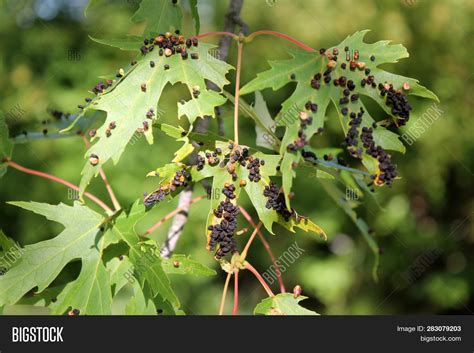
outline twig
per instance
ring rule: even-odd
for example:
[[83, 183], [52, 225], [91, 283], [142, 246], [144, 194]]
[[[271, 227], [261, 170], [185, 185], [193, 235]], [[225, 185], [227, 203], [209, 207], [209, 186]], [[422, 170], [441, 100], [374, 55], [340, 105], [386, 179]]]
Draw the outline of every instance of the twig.
[[234, 303], [232, 315], [237, 315], [238, 311], [239, 293], [238, 278], [238, 272], [235, 272], [234, 275]]
[[[73, 184], [58, 177], [39, 171], [27, 168], [20, 165], [10, 160], [5, 162], [11, 167], [18, 170], [28, 174], [39, 176], [56, 182], [64, 185], [74, 190], [79, 191], [79, 187]], [[85, 196], [98, 205], [108, 214], [110, 215], [115, 212], [111, 209], [102, 201], [95, 196], [85, 191], [84, 196]]]
[[153, 232], [157, 229], [164, 223], [168, 220], [170, 219], [177, 214], [183, 211], [183, 209], [184, 209], [190, 205], [202, 200], [208, 196], [206, 195], [202, 195], [193, 199], [187, 204], [177, 208], [165, 216], [159, 221], [156, 223], [143, 234], [143, 236], [147, 236]]
[[232, 273], [228, 273], [226, 279], [224, 286], [220, 304], [219, 315], [223, 315], [224, 308], [228, 287]]
[[238, 36], [236, 34], [228, 32], [222, 31], [213, 31], [205, 33], [193, 37], [191, 38], [201, 39], [207, 37], [216, 35], [221, 36], [227, 36], [233, 39], [234, 39], [238, 40]]
[[271, 35], [282, 38], [291, 42], [297, 45], [303, 49], [309, 52], [313, 52], [317, 51], [313, 48], [303, 43], [288, 35], [279, 32], [267, 30], [261, 30], [252, 33], [245, 38], [247, 42], [251, 41], [256, 37], [260, 35], [265, 35], [263, 34]]
[[[281, 294], [286, 292], [282, 277], [282, 273], [281, 272], [278, 264], [269, 244], [264, 236], [260, 230], [258, 230], [257, 234], [258, 234], [267, 252], [268, 253], [275, 268], [275, 271], [279, 282], [280, 290]], [[257, 226], [253, 219], [250, 215], [243, 207], [239, 206], [239, 208], [242, 214], [251, 225], [255, 228], [257, 227]]]
[[242, 261], [245, 260], [249, 248], [254, 239], [262, 224], [262, 222], [260, 221], [249, 238], [241, 254], [241, 259]]
[[267, 293], [270, 297], [275, 297], [275, 295], [267, 284], [264, 280], [260, 274], [249, 262], [245, 261], [245, 268], [251, 271], [259, 281], [262, 285]]
[[[111, 186], [109, 182], [103, 169], [99, 167], [99, 173], [104, 183], [109, 194], [111, 200], [115, 209], [115, 211], [121, 210], [121, 206], [117, 199]], [[91, 145], [90, 142], [84, 134], [81, 134], [82, 137], [87, 149], [89, 149]]]

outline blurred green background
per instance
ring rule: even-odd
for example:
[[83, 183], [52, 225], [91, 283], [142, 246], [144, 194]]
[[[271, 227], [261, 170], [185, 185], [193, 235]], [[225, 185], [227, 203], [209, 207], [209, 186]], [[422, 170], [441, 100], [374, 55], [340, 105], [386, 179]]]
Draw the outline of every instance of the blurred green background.
[[[357, 229], [315, 180], [303, 175], [296, 180], [294, 207], [326, 229], [329, 239], [326, 243], [301, 231], [294, 235], [279, 228], [275, 236], [266, 235], [277, 257], [295, 243], [306, 251], [283, 274], [288, 291], [299, 283], [308, 298], [304, 305], [322, 314], [473, 314], [474, 310], [474, 202], [472, 184], [474, 165], [474, 133], [471, 115], [474, 101], [473, 33], [474, 0], [402, 0], [398, 1], [352, 0], [246, 0], [241, 16], [251, 30], [270, 29], [289, 34], [316, 48], [333, 46], [358, 29], [371, 29], [366, 41], [388, 39], [407, 47], [411, 57], [386, 68], [402, 75], [416, 78], [439, 96], [442, 115], [407, 150], [405, 155], [393, 154], [401, 175], [392, 188], [377, 189], [376, 198], [366, 197], [358, 211], [372, 228], [382, 251], [378, 284], [371, 277], [373, 255]], [[13, 135], [25, 130], [41, 131], [48, 126], [48, 108], [74, 113], [101, 75], [111, 74], [134, 58], [135, 54], [97, 44], [87, 37], [109, 38], [141, 33], [144, 24], [133, 24], [128, 20], [139, 5], [137, 0], [101, 1], [84, 18], [83, 11], [88, 0], [1, 0], [0, 12], [0, 109], [5, 113], [17, 111], [16, 118], [8, 120]], [[5, 204], [12, 200], [29, 200], [51, 203], [72, 203], [73, 194], [63, 186], [10, 169], [0, 181], [0, 229], [23, 245], [53, 237], [62, 227], [34, 214]], [[219, 271], [217, 276], [207, 278], [173, 277], [172, 282], [187, 314], [216, 314], [225, 276], [205, 248], [204, 230], [209, 200], [191, 206], [191, 215], [175, 252], [188, 254]], [[122, 205], [130, 204], [155, 186], [155, 180], [144, 178], [148, 172], [170, 160], [179, 144], [160, 133], [156, 133], [156, 143], [151, 147], [142, 139], [128, 148], [117, 166], [107, 165], [105, 170]], [[12, 160], [28, 167], [48, 172], [78, 184], [85, 150], [80, 137], [43, 141], [16, 146]], [[260, 37], [244, 49], [242, 82], [246, 83], [268, 67], [267, 59], [285, 58], [289, 44], [277, 38]], [[222, 28], [228, 0], [199, 0], [202, 33]], [[240, 313], [249, 313], [266, 294], [249, 272], [241, 273]], [[272, 265], [260, 241], [256, 240], [248, 258], [261, 273]], [[166, 122], [176, 124], [176, 103], [181, 89], [172, 86], [168, 101], [162, 100]], [[291, 93], [290, 85], [277, 92], [262, 92], [274, 117], [278, 111], [281, 101]], [[154, 209], [143, 221], [143, 230], [176, 207], [177, 199]], [[343, 138], [341, 130], [329, 123], [330, 137], [319, 141], [317, 147], [327, 146], [338, 147]], [[255, 135], [252, 120], [241, 118], [243, 143], [254, 145]], [[405, 130], [432, 105], [431, 101], [411, 98], [415, 113]], [[47, 313], [47, 309], [19, 306], [6, 309], [6, 313]], [[100, 179], [95, 179], [89, 190], [108, 202], [108, 196]], [[189, 9], [185, 0], [184, 34], [194, 34]], [[232, 131], [231, 106], [222, 109], [227, 132]], [[423, 267], [413, 282], [406, 279], [411, 267]], [[159, 242], [167, 235], [168, 223], [153, 235]], [[116, 313], [122, 312], [123, 299], [117, 298]], [[230, 53], [230, 63], [236, 65], [234, 46]], [[196, 196], [205, 193], [199, 185], [194, 192]], [[248, 102], [254, 101], [252, 96], [245, 96]], [[217, 131], [214, 121], [209, 129]], [[229, 294], [227, 310], [231, 307]]]

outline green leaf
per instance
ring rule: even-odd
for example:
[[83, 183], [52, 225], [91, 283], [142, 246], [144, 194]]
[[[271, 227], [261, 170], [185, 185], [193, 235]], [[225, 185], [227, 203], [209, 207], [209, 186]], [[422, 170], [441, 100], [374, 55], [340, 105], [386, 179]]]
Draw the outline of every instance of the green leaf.
[[[93, 176], [98, 174], [100, 167], [111, 159], [116, 164], [130, 141], [140, 138], [141, 134], [135, 131], [143, 127], [143, 122], [148, 120], [150, 127], [145, 133], [149, 143], [153, 143], [153, 137], [151, 129], [151, 120], [147, 119], [147, 113], [151, 108], [158, 112], [157, 105], [167, 84], [174, 84], [180, 82], [186, 85], [190, 93], [191, 99], [183, 104], [178, 103], [178, 110], [179, 116], [186, 115], [191, 125], [199, 117], [214, 116], [214, 107], [222, 104], [227, 100], [218, 93], [207, 89], [205, 79], [213, 82], [220, 88], [229, 83], [225, 77], [231, 66], [219, 60], [206, 60], [207, 52], [215, 46], [204, 43], [200, 43], [198, 47], [189, 48], [189, 52], [195, 52], [199, 54], [199, 59], [195, 60], [191, 59], [183, 60], [180, 55], [173, 55], [169, 57], [159, 55], [158, 49], [149, 53], [126, 73], [125, 77], [105, 93], [98, 96], [93, 103], [84, 110], [93, 109], [107, 112], [107, 117], [104, 124], [97, 130], [96, 141], [86, 153], [87, 161], [82, 171], [82, 178], [80, 184], [81, 194], [85, 189]], [[99, 158], [99, 163], [93, 167], [88, 161], [90, 154], [96, 154]], [[106, 132], [111, 122], [115, 122], [116, 128], [111, 131], [111, 135], [107, 137]], [[201, 93], [198, 97], [194, 97], [192, 93], [197, 87]], [[150, 60], [155, 61], [155, 67], [150, 67]], [[142, 84], [146, 84], [145, 92], [141, 89]], [[165, 70], [163, 65], [169, 65], [169, 69]]]
[[0, 262], [0, 266], [5, 266], [7, 263], [7, 259], [4, 258], [4, 255], [9, 252], [15, 252], [15, 253], [22, 250], [16, 242], [12, 239], [6, 236], [2, 230], [0, 228], [0, 257], [1, 255]]
[[[79, 114], [62, 114], [60, 118], [48, 124], [48, 132], [46, 135], [41, 131], [31, 131], [27, 130], [25, 135], [25, 133], [12, 137], [13, 144], [21, 144], [47, 139], [59, 139], [73, 137], [77, 137], [79, 133], [84, 133], [99, 119], [102, 113], [97, 111], [94, 111], [83, 119], [75, 120], [78, 118]], [[74, 129], [70, 129], [66, 132], [60, 132], [76, 121], [78, 122], [74, 124]]]
[[2, 161], [6, 158], [10, 158], [13, 150], [13, 144], [9, 136], [9, 132], [8, 127], [6, 123], [4, 114], [0, 110], [0, 177], [6, 173], [7, 165]]
[[109, 261], [106, 265], [106, 269], [109, 275], [109, 279], [112, 290], [112, 294], [113, 298], [129, 281], [128, 279], [133, 275], [132, 266], [133, 266], [127, 256], [122, 255], [122, 259], [115, 257]]
[[170, 259], [163, 259], [162, 264], [164, 271], [168, 274], [175, 274], [197, 276], [211, 276], [216, 275], [216, 271], [196, 261], [191, 260], [189, 256], [183, 255], [174, 254]]
[[183, 161], [187, 157], [194, 151], [194, 147], [191, 141], [198, 143], [201, 149], [206, 148], [210, 149], [211, 147], [215, 145], [215, 141], [223, 139], [218, 135], [208, 131], [206, 134], [202, 134], [190, 131], [191, 132], [187, 132], [180, 126], [176, 127], [168, 124], [156, 124], [165, 134], [175, 139], [175, 140], [184, 142], [183, 146], [174, 153], [175, 157], [172, 161], [174, 163], [178, 163]]
[[102, 262], [103, 237], [99, 243], [97, 248], [92, 248], [87, 256], [83, 257], [83, 261], [81, 271], [78, 278], [74, 281], [67, 284], [63, 291], [58, 296], [57, 302], [50, 305], [52, 309], [52, 314], [61, 314], [67, 311], [69, 307], [75, 309], [79, 309], [81, 314], [96, 315], [111, 315], [112, 296], [109, 276]]
[[131, 298], [127, 304], [125, 308], [125, 315], [157, 315], [157, 310], [151, 298], [146, 298], [139, 283], [134, 281], [133, 286], [133, 290], [134, 294]]
[[180, 4], [173, 4], [173, 2], [169, 0], [142, 0], [138, 9], [132, 18], [132, 21], [137, 22], [146, 21], [146, 26], [144, 32], [145, 36], [155, 35], [169, 31], [182, 28], [182, 12]]
[[[234, 185], [236, 198], [232, 201], [236, 203], [242, 190], [245, 190], [258, 214], [259, 218], [267, 230], [273, 234], [272, 225], [276, 222], [293, 232], [295, 227], [299, 228], [307, 232], [313, 232], [325, 238], [327, 238], [323, 230], [318, 226], [309, 220], [296, 214], [288, 222], [274, 210], [266, 208], [267, 199], [264, 195], [265, 187], [269, 185], [271, 176], [277, 175], [277, 167], [280, 161], [280, 156], [265, 154], [261, 152], [251, 153], [254, 158], [258, 158], [265, 161], [264, 166], [260, 166], [261, 181], [257, 182], [250, 181], [249, 176], [249, 170], [238, 163], [235, 164], [235, 171], [238, 179], [234, 182], [226, 167], [218, 165], [212, 166], [206, 163], [203, 169], [198, 172], [195, 166], [191, 170], [192, 180], [196, 182], [208, 177], [213, 177], [211, 201], [211, 207], [208, 218], [207, 226], [215, 224], [216, 218], [213, 213], [221, 201], [225, 201], [226, 197], [222, 191], [226, 183]], [[221, 148], [222, 154], [221, 158], [230, 153], [227, 142], [217, 141], [215, 147]], [[208, 240], [211, 232], [207, 230]], [[244, 181], [245, 186], [241, 186], [241, 181]], [[212, 153], [213, 149], [205, 151]], [[246, 148], [242, 144], [240, 148]]]
[[61, 286], [50, 287], [46, 289], [40, 293], [35, 293], [31, 295], [27, 295], [21, 299], [16, 303], [19, 305], [27, 305], [47, 307], [57, 299], [57, 297], [65, 287], [64, 285], [59, 285]]
[[[94, 287], [97, 283], [100, 289], [106, 288], [95, 281], [103, 279], [101, 265], [97, 258], [101, 248], [101, 233], [100, 228], [104, 221], [103, 217], [88, 208], [77, 203], [73, 207], [62, 204], [56, 205], [51, 205], [33, 202], [10, 202], [10, 204], [29, 210], [44, 216], [48, 219], [62, 224], [65, 228], [59, 235], [52, 239], [25, 246], [23, 250], [23, 255], [19, 263], [9, 270], [5, 275], [0, 277], [0, 305], [15, 304], [25, 293], [38, 286], [37, 292], [42, 292], [59, 274], [66, 264], [76, 259], [81, 259], [83, 276], [80, 275], [80, 281], [84, 280], [84, 276], [91, 275], [91, 293], [97, 294]], [[82, 298], [88, 300], [83, 302], [84, 306], [77, 307], [86, 310], [90, 309], [95, 311], [96, 307], [90, 307], [89, 298]], [[100, 302], [105, 305], [107, 292], [104, 292]]]
[[[284, 102], [276, 120], [280, 126], [286, 126], [286, 131], [279, 152], [284, 155], [282, 164], [283, 184], [286, 198], [291, 189], [295, 172], [289, 167], [300, 161], [300, 153], [287, 152], [287, 146], [298, 138], [298, 132], [300, 128], [299, 113], [306, 110], [305, 103], [309, 101], [318, 104], [318, 109], [316, 113], [310, 113], [314, 121], [304, 130], [308, 141], [319, 128], [323, 127], [325, 115], [331, 100], [336, 107], [344, 134], [349, 130], [349, 115], [344, 116], [341, 112], [342, 107], [339, 102], [342, 96], [341, 87], [333, 85], [332, 82], [325, 84], [321, 78], [320, 89], [313, 89], [310, 83], [316, 73], [324, 73], [330, 60], [327, 55], [322, 55], [318, 52], [309, 52], [293, 49], [288, 51], [292, 58], [288, 60], [279, 60], [270, 62], [271, 69], [258, 74], [256, 78], [244, 86], [240, 91], [242, 95], [267, 88], [277, 90], [296, 80], [296, 88], [290, 97]], [[349, 48], [348, 54], [353, 56], [356, 49], [359, 53], [359, 62], [365, 63], [365, 67], [371, 70], [370, 75], [374, 75], [377, 83], [392, 83], [395, 89], [400, 89], [407, 82], [411, 88], [405, 94], [419, 96], [437, 100], [436, 95], [424, 87], [418, 84], [418, 81], [389, 73], [379, 68], [381, 64], [392, 63], [409, 56], [406, 50], [402, 45], [391, 45], [389, 41], [381, 41], [370, 44], [364, 42], [363, 38], [368, 31], [364, 30], [347, 37], [343, 42], [327, 51], [332, 54], [333, 49], [337, 49], [339, 53], [336, 65], [331, 73], [333, 79], [343, 76], [355, 83], [357, 88], [351, 94], [355, 93], [371, 97], [389, 114], [393, 116], [390, 107], [385, 104], [385, 98], [380, 95], [379, 90], [368, 85], [362, 87], [360, 83], [365, 76], [364, 70], [350, 70], [346, 57], [345, 47]], [[374, 132], [374, 140], [376, 144], [386, 149], [404, 152], [405, 148], [395, 133], [387, 130], [382, 126], [378, 126]], [[361, 108], [365, 111], [359, 128], [372, 126], [374, 121], [363, 102], [359, 99], [344, 106], [355, 112]], [[343, 70], [340, 63], [345, 63], [348, 67]], [[371, 55], [375, 56], [375, 62], [370, 59]], [[359, 147], [363, 146], [359, 140]], [[287, 198], [287, 205], [290, 205]]]
[[[265, 101], [264, 100], [262, 95], [259, 91], [255, 91], [255, 103], [254, 108], [255, 112], [260, 118], [263, 124], [266, 126], [274, 133], [276, 129], [276, 125], [271, 116]], [[255, 127], [257, 137], [256, 138], [256, 145], [262, 147], [272, 150], [274, 149], [274, 145], [272, 137], [267, 134], [265, 129], [260, 126], [261, 125], [256, 124]]]
[[153, 297], [160, 295], [174, 306], [179, 306], [179, 301], [171, 287], [169, 279], [163, 269], [159, 252], [151, 239], [147, 242], [141, 241], [134, 229], [135, 225], [145, 214], [145, 207], [137, 202], [132, 205], [129, 211], [121, 214], [115, 221], [113, 229], [116, 235], [128, 245], [129, 249], [129, 259], [133, 266], [132, 270], [136, 278], [138, 278], [143, 289], [145, 282], [150, 286]]
[[138, 244], [130, 249], [130, 259], [134, 266], [134, 271], [135, 275], [139, 280], [142, 287], [145, 286], [145, 280], [150, 287], [153, 297], [159, 294], [165, 299], [169, 301], [172, 305], [176, 306], [180, 305], [179, 301], [171, 287], [170, 281], [163, 268], [159, 254], [159, 251], [153, 246], [146, 244]]
[[338, 206], [342, 208], [343, 210], [357, 227], [363, 236], [374, 256], [374, 263], [372, 269], [372, 276], [375, 282], [378, 282], [378, 275], [377, 273], [380, 261], [380, 249], [376, 241], [370, 233], [369, 231], [369, 227], [363, 219], [359, 217], [354, 209], [355, 208], [354, 203], [351, 203], [346, 199], [344, 194], [334, 185], [328, 182], [322, 181], [321, 183], [325, 190], [328, 194], [335, 202]]
[[[262, 118], [256, 113], [254, 108], [247, 103], [242, 97], [239, 97], [239, 112], [243, 113], [244, 115], [253, 119], [260, 129], [262, 129], [269, 137], [270, 144], [272, 145], [272, 150], [279, 151], [281, 142], [275, 134], [271, 127], [275, 126], [273, 121], [271, 126], [268, 126], [266, 122], [262, 120]], [[230, 102], [235, 105], [235, 97], [227, 91], [223, 91], [223, 93]]]
[[154, 171], [149, 173], [147, 176], [154, 176], [160, 178], [160, 184], [165, 181], [169, 181], [172, 177], [173, 178], [177, 171], [183, 169], [184, 165], [180, 163], [168, 163], [162, 167], [158, 168]]
[[200, 32], [200, 19], [198, 11], [198, 0], [190, 0], [191, 14], [195, 24], [195, 33], [197, 36]]
[[97, 38], [89, 36], [90, 39], [98, 43], [106, 45], [124, 50], [131, 51], [138, 51], [143, 44], [143, 38], [138, 36], [128, 36], [124, 38], [115, 38], [105, 39]]
[[285, 293], [276, 295], [275, 297], [269, 297], [263, 300], [256, 306], [254, 310], [254, 314], [273, 315], [319, 315], [319, 314], [313, 311], [304, 308], [298, 303], [308, 297], [300, 296], [298, 298], [294, 298], [293, 294]]
[[165, 300], [159, 295], [153, 296], [149, 287], [150, 286], [144, 286], [143, 291], [145, 298], [151, 298], [155, 307], [156, 307], [156, 313], [159, 315], [185, 315], [184, 311], [177, 306], [170, 304], [169, 301]]

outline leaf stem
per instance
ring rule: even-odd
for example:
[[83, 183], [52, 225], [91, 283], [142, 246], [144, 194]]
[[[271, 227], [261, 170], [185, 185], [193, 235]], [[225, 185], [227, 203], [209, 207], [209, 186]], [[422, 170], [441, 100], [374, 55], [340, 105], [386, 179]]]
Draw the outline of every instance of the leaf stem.
[[153, 232], [157, 229], [164, 223], [180, 212], [187, 208], [188, 206], [200, 201], [207, 197], [207, 195], [202, 195], [200, 196], [195, 198], [190, 201], [189, 203], [177, 208], [171, 212], [166, 215], [145, 232], [142, 236], [147, 236]]
[[[48, 174], [43, 172], [27, 168], [20, 165], [10, 160], [9, 159], [6, 163], [11, 167], [27, 174], [34, 175], [47, 179], [51, 180], [64, 185], [74, 190], [79, 191], [79, 187], [71, 183], [53, 175]], [[108, 214], [112, 214], [115, 212], [109, 208], [106, 204], [95, 196], [85, 191], [84, 196], [85, 196], [98, 205]]]
[[290, 36], [276, 31], [266, 30], [261, 30], [252, 33], [245, 38], [247, 42], [251, 41], [256, 37], [260, 35], [272, 35], [287, 40], [296, 45], [309, 52], [313, 52], [317, 51], [313, 48], [301, 42]]
[[234, 140], [237, 145], [239, 144], [238, 120], [239, 114], [239, 100], [240, 82], [241, 66], [242, 60], [243, 42], [238, 42], [237, 64], [236, 71], [235, 95], [234, 116]]
[[[102, 179], [103, 180], [110, 197], [111, 200], [113, 204], [115, 211], [121, 210], [121, 206], [117, 199], [111, 186], [103, 169], [99, 167], [99, 172]], [[89, 149], [91, 145], [90, 142], [84, 134], [81, 134], [82, 137], [87, 149]]]
[[220, 304], [219, 315], [223, 315], [224, 308], [228, 287], [232, 273], [228, 273], [226, 279], [224, 286]]
[[220, 35], [231, 37], [232, 39], [239, 40], [239, 36], [233, 33], [224, 31], [210, 31], [212, 32], [208, 32], [192, 37], [193, 38], [200, 39], [211, 36]]
[[[282, 277], [282, 273], [281, 272], [278, 264], [269, 244], [260, 230], [258, 230], [257, 234], [258, 234], [266, 250], [269, 255], [274, 266], [278, 281], [279, 281], [280, 290], [281, 294], [286, 292]], [[255, 228], [257, 227], [257, 226], [253, 219], [250, 215], [243, 207], [239, 206], [239, 208], [242, 214], [251, 225]]]
[[267, 284], [262, 277], [258, 271], [247, 261], [245, 261], [245, 268], [251, 271], [261, 284], [267, 293], [270, 297], [275, 297], [275, 295]]
[[262, 222], [260, 221], [249, 238], [242, 252], [240, 257], [242, 262], [243, 261], [244, 261], [248, 252], [249, 248], [260, 228], [262, 226]]
[[233, 310], [232, 314], [235, 315], [239, 314], [238, 313], [239, 292], [238, 279], [238, 272], [235, 272], [234, 275], [234, 303]]

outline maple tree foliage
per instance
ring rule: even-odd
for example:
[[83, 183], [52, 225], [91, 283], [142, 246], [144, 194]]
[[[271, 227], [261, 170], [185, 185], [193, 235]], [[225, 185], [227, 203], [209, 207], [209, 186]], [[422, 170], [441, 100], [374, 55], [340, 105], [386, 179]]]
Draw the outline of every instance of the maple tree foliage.
[[[245, 247], [235, 241], [235, 236], [246, 223], [238, 200], [245, 192], [260, 219], [250, 239], [263, 229], [274, 235], [280, 226], [298, 234], [303, 232], [326, 239], [328, 235], [318, 224], [302, 215], [291, 205], [293, 180], [302, 166], [309, 167], [328, 193], [353, 221], [368, 243], [375, 256], [373, 274], [376, 279], [378, 260], [378, 247], [366, 224], [356, 213], [356, 204], [343, 199], [338, 183], [369, 192], [370, 187], [388, 187], [399, 177], [390, 151], [405, 153], [405, 148], [396, 131], [410, 118], [410, 96], [437, 100], [437, 96], [415, 80], [385, 71], [379, 66], [409, 57], [403, 45], [382, 41], [371, 43], [363, 42], [367, 30], [356, 32], [332, 48], [313, 49], [295, 40], [299, 47], [288, 49], [290, 58], [270, 62], [270, 69], [261, 73], [240, 88], [236, 83], [236, 98], [229, 93], [227, 76], [234, 68], [240, 76], [240, 59], [236, 67], [208, 55], [216, 46], [204, 42], [205, 35], [199, 35], [200, 28], [197, 1], [190, 1], [196, 34], [186, 36], [179, 31], [183, 26], [181, 5], [165, 0], [142, 0], [132, 20], [136, 22], [146, 21], [143, 35], [114, 39], [91, 39], [106, 45], [137, 52], [137, 58], [91, 89], [94, 95], [80, 112], [57, 124], [57, 134], [74, 136], [79, 131], [89, 131], [90, 145], [85, 155], [79, 191], [82, 198], [71, 205], [30, 202], [10, 202], [15, 206], [31, 211], [63, 225], [65, 229], [52, 239], [25, 246], [20, 260], [0, 277], [0, 306], [24, 303], [48, 306], [52, 313], [111, 314], [113, 298], [128, 284], [133, 291], [125, 310], [127, 314], [180, 314], [185, 313], [173, 288], [171, 275], [212, 276], [216, 271], [192, 259], [192, 255], [175, 254], [169, 259], [161, 257], [158, 243], [135, 231], [135, 227], [150, 209], [177, 196], [188, 188], [206, 181], [210, 186], [211, 206], [201, 242], [212, 252], [229, 278], [240, 270], [256, 271], [245, 259], [251, 239]], [[102, 214], [90, 209], [85, 202], [86, 198], [95, 201], [86, 189], [92, 179], [102, 173], [101, 167], [111, 161], [116, 164], [135, 135], [144, 136], [150, 145], [160, 136], [167, 135], [182, 143], [173, 160], [149, 173], [158, 180], [155, 189], [126, 208], [105, 209]], [[255, 122], [257, 137], [254, 147], [238, 144], [238, 136], [218, 136], [210, 132], [204, 134], [194, 131], [198, 119], [215, 118], [215, 108], [225, 104], [233, 105], [237, 116], [249, 116]], [[269, 296], [255, 307], [254, 314], [279, 315], [315, 315], [298, 303], [306, 298], [296, 294], [283, 293], [275, 295], [262, 283]], [[323, 134], [330, 104], [335, 106], [344, 137], [342, 147], [313, 148], [309, 142]], [[160, 119], [160, 105], [171, 85], [185, 85], [189, 94], [176, 102], [178, 114], [174, 124], [164, 124]], [[0, 176], [10, 167], [19, 168], [12, 160], [13, 147], [21, 138], [11, 139], [4, 117], [0, 115]], [[295, 86], [292, 94], [282, 102], [280, 111], [274, 119], [269, 112], [261, 91], [268, 89], [276, 91], [292, 82]], [[79, 260], [81, 264], [80, 276], [64, 285], [56, 285], [55, 280], [67, 264]], [[372, 116], [362, 97], [372, 100], [386, 112], [388, 118], [379, 120]], [[249, 45], [255, 35], [243, 36], [229, 34], [238, 47]], [[0, 232], [1, 248], [5, 250], [12, 241]], [[246, 104], [245, 97], [255, 97], [255, 105]], [[180, 125], [183, 116], [189, 124], [186, 130]], [[350, 161], [341, 158], [344, 149], [349, 153]], [[27, 296], [33, 289], [35, 296]]]

